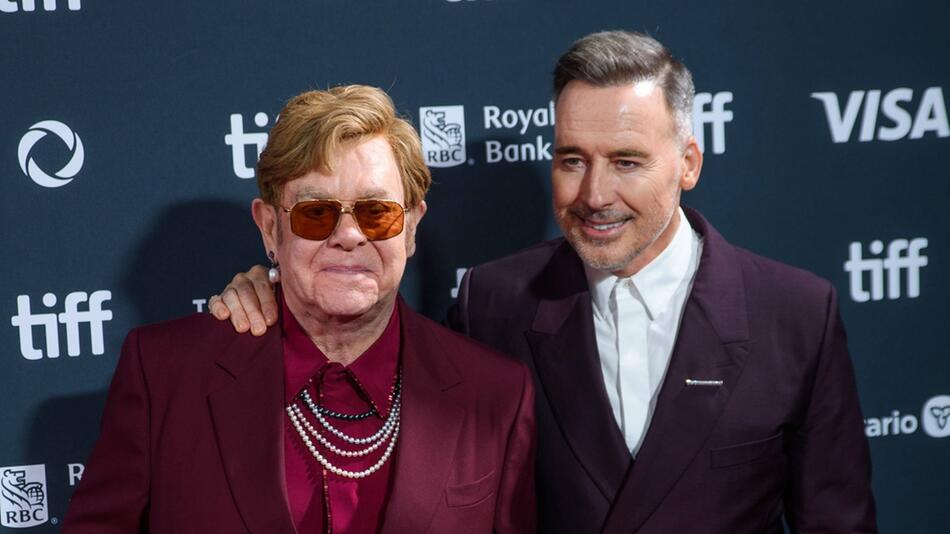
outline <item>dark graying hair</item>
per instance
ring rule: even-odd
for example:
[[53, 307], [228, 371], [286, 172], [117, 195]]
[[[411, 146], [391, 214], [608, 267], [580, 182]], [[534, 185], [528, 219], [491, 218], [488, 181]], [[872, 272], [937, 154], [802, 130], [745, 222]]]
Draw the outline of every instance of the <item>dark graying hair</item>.
[[554, 69], [554, 98], [556, 102], [561, 92], [570, 81], [577, 80], [599, 87], [619, 86], [644, 81], [653, 81], [662, 88], [666, 103], [673, 116], [677, 137], [684, 142], [692, 135], [692, 109], [695, 90], [691, 74], [681, 62], [674, 58], [666, 47], [656, 40], [644, 34], [628, 31], [605, 31], [588, 35], [575, 42], [569, 51], [560, 57]]

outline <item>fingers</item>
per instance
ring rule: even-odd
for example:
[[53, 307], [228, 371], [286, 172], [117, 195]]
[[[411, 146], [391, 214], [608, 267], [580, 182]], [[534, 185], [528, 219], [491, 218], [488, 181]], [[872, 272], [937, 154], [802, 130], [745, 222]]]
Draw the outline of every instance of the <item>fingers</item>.
[[[277, 322], [278, 314], [278, 306], [273, 286], [268, 280], [254, 282], [254, 288], [256, 292], [257, 300], [260, 306], [260, 311], [263, 316], [267, 326], [272, 326]], [[243, 302], [245, 309], [249, 309], [249, 303]]]
[[269, 280], [268, 275], [268, 270], [259, 265], [256, 265], [247, 272], [247, 280], [251, 283], [255, 293], [255, 299], [249, 298], [245, 299], [243, 294], [239, 295], [242, 297], [242, 304], [253, 324], [254, 318], [254, 314], [259, 313], [263, 316], [263, 320], [267, 326], [275, 324], [278, 316], [278, 307], [273, 286]]
[[223, 304], [229, 309], [231, 323], [235, 330], [240, 333], [247, 332], [251, 327], [251, 323], [242, 305], [238, 292], [233, 285], [229, 285], [222, 293], [220, 297]]
[[208, 310], [217, 320], [227, 320], [230, 316], [230, 311], [227, 306], [223, 303], [221, 298], [219, 295], [215, 294], [208, 299]]
[[237, 332], [242, 333], [250, 331], [255, 336], [263, 335], [269, 325], [275, 324], [278, 316], [277, 303], [272, 286], [268, 280], [267, 271], [264, 267], [256, 265], [247, 272], [237, 274], [220, 295], [216, 295], [209, 299], [209, 311], [219, 320], [229, 319]]

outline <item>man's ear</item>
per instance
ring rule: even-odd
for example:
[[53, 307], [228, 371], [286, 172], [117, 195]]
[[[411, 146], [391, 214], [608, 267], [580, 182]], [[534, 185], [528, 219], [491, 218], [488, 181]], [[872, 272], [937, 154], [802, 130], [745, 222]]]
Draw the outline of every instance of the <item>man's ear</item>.
[[406, 213], [406, 227], [404, 230], [406, 233], [406, 244], [407, 258], [412, 256], [415, 251], [415, 239], [417, 226], [424, 216], [427, 210], [427, 206], [425, 201], [421, 201], [418, 205]]
[[[259, 198], [255, 198], [252, 202], [251, 209], [253, 218], [260, 231], [265, 250], [276, 254], [277, 246], [281, 241], [280, 232], [280, 226], [277, 219], [278, 215], [275, 207], [265, 202]], [[274, 261], [280, 261], [276, 257]]]
[[699, 179], [703, 161], [703, 155], [695, 138], [691, 136], [688, 141], [682, 156], [682, 172], [679, 183], [682, 190], [689, 191], [695, 187]]

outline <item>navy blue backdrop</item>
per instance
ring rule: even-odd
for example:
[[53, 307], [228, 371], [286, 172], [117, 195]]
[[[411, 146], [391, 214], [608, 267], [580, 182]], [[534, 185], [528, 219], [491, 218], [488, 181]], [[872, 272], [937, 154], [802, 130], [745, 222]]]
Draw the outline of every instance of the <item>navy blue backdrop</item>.
[[0, 533], [17, 527], [55, 533], [96, 435], [99, 414], [124, 335], [132, 326], [194, 312], [236, 272], [266, 259], [247, 207], [257, 191], [252, 166], [282, 103], [303, 90], [348, 82], [383, 86], [414, 125], [440, 130], [427, 145], [435, 181], [402, 292], [413, 306], [440, 319], [453, 298], [459, 270], [558, 234], [550, 213], [550, 72], [557, 57], [578, 37], [600, 29], [626, 28], [649, 32], [670, 47], [693, 71], [696, 83], [695, 133], [702, 139], [706, 158], [700, 186], [684, 197], [735, 243], [825, 276], [839, 288], [873, 454], [874, 482], [882, 531], [904, 534], [950, 532], [950, 438], [950, 364], [942, 337], [950, 324], [943, 303], [950, 299], [946, 278], [950, 134], [945, 96], [950, 88], [950, 4], [943, 2], [773, 2], [494, 0], [152, 2], [76, 0], [0, 0], [0, 179], [5, 257], [0, 277], [0, 348], [0, 481], [28, 498], [30, 504], [0, 498]]

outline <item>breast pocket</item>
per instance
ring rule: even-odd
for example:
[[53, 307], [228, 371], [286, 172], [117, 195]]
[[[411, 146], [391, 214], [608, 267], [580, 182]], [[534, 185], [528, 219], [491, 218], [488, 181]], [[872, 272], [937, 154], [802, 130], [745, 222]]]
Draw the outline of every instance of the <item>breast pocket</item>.
[[779, 433], [768, 438], [710, 450], [710, 462], [713, 469], [722, 468], [765, 460], [781, 455], [783, 448], [783, 433]]
[[447, 485], [445, 491], [447, 507], [463, 507], [478, 504], [492, 496], [495, 491], [496, 479], [494, 470], [473, 482], [455, 485]]

